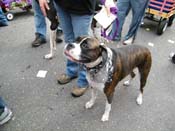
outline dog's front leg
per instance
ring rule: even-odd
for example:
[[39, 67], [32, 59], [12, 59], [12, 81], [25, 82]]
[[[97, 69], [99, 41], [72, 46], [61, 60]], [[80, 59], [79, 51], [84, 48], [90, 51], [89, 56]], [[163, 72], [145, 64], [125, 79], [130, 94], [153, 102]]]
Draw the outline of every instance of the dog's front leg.
[[49, 59], [53, 58], [54, 54], [54, 50], [56, 50], [56, 33], [57, 29], [53, 30], [50, 29], [50, 53], [45, 55], [44, 57], [45, 59]]
[[91, 98], [85, 105], [86, 110], [87, 109], [92, 108], [92, 107], [95, 103], [95, 101], [97, 97], [97, 90], [92, 87], [91, 88]]
[[108, 96], [107, 97], [105, 108], [105, 111], [101, 119], [101, 121], [103, 121], [104, 122], [109, 120], [109, 115], [111, 110], [111, 106], [112, 100], [113, 95], [111, 94], [112, 95]]

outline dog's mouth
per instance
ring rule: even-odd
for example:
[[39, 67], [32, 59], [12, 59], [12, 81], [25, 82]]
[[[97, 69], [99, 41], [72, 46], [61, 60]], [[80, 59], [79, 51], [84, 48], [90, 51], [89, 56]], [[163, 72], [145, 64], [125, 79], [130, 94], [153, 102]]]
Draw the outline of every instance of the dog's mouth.
[[[82, 64], [91, 62], [92, 61], [88, 59], [91, 59], [86, 56], [88, 55], [81, 56], [81, 59], [77, 59], [72, 56], [67, 49], [66, 51], [65, 49], [64, 53], [68, 59], [74, 62], [76, 62]], [[82, 59], [82, 57], [83, 57], [83, 58]]]
[[75, 59], [75, 58], [70, 55], [69, 51], [65, 50], [64, 53], [69, 60], [80, 63], [80, 60]]

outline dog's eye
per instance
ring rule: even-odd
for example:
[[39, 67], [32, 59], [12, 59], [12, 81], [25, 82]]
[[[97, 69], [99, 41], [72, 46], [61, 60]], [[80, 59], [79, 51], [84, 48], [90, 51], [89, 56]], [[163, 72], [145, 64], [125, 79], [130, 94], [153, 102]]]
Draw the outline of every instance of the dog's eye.
[[82, 45], [82, 49], [83, 48], [87, 49], [88, 47], [87, 43], [82, 43], [81, 47]]

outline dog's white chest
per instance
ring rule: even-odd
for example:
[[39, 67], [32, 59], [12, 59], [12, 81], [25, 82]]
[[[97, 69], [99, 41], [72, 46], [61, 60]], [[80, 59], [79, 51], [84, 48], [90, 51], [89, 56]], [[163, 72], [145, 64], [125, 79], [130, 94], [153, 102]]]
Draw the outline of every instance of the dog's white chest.
[[105, 68], [103, 68], [99, 71], [97, 72], [99, 73], [93, 73], [93, 74], [89, 72], [87, 72], [87, 76], [86, 76], [90, 86], [98, 89], [102, 91], [103, 91], [104, 87], [105, 84], [108, 78], [108, 73]]

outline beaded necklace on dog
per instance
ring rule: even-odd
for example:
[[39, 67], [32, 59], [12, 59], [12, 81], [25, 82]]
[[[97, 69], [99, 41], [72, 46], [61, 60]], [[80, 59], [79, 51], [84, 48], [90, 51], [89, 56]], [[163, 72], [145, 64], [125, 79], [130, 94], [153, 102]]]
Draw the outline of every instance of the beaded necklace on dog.
[[[107, 56], [108, 57], [104, 58], [102, 56], [97, 59], [96, 61], [86, 64], [85, 63], [86, 68], [90, 75], [92, 79], [96, 79], [94, 78], [99, 79], [94, 76], [100, 77], [99, 80], [102, 76], [103, 77], [102, 80], [102, 82], [108, 82], [108, 83], [112, 81], [113, 71], [114, 73], [114, 68], [112, 64], [113, 53], [112, 53], [111, 49], [107, 47], [103, 44], [102, 45], [106, 51]], [[102, 74], [99, 74], [101, 70]], [[104, 68], [105, 70], [105, 71], [101, 69]]]

